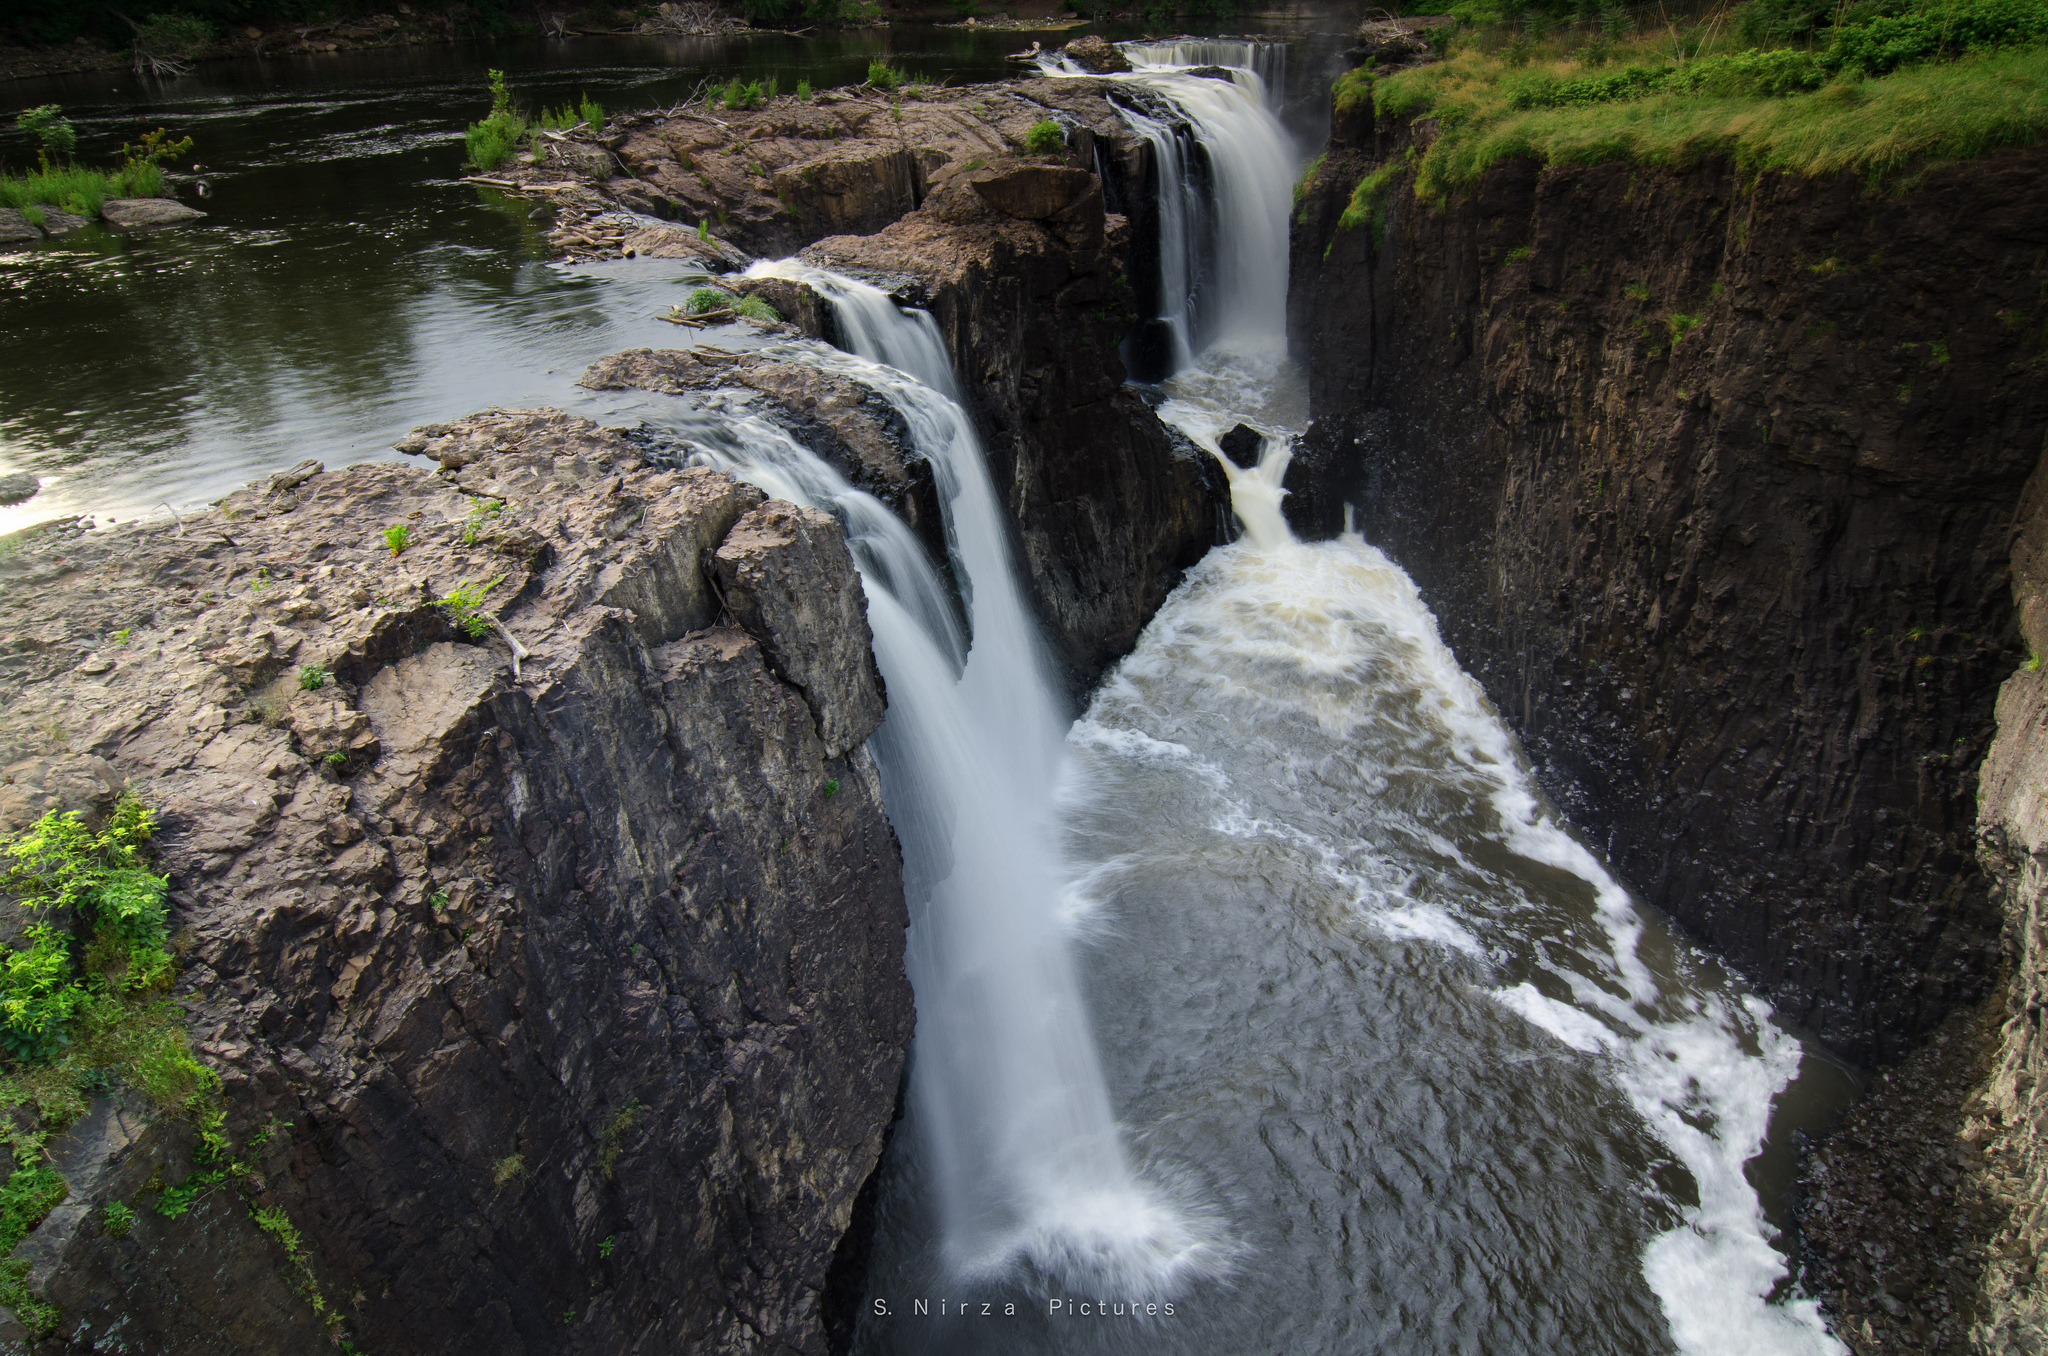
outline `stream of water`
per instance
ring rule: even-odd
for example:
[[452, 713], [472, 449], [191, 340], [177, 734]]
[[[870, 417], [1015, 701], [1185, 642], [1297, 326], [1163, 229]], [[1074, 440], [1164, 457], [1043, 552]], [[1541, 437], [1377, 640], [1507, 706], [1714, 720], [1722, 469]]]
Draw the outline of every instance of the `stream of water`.
[[[678, 451], [845, 522], [868, 599], [891, 711], [872, 744], [904, 856], [918, 1002], [906, 1116], [882, 1167], [856, 1351], [898, 1353], [1838, 1353], [1813, 1304], [1789, 1292], [1780, 1226], [1790, 1131], [1849, 1090], [1827, 1061], [1772, 1023], [1767, 1007], [1636, 903], [1546, 805], [1511, 734], [1444, 644], [1414, 585], [1357, 535], [1297, 542], [1279, 486], [1300, 414], [1283, 344], [1287, 206], [1293, 161], [1272, 84], [1286, 77], [1270, 47], [1211, 42], [1134, 48], [1127, 117], [1177, 171], [1161, 188], [1161, 313], [1175, 340], [1152, 392], [1159, 414], [1224, 463], [1244, 533], [1196, 567], [1080, 713], [1067, 708], [1045, 658], [978, 438], [931, 318], [871, 287], [784, 261], [760, 268], [806, 279], [830, 301], [851, 353], [800, 342], [777, 351], [865, 382], [901, 413], [941, 490], [949, 560], [761, 415], [751, 401], [585, 392], [570, 385], [588, 360], [633, 345], [675, 343], [655, 319], [684, 270], [646, 261], [572, 270], [538, 262], [524, 217], [434, 177], [453, 168], [450, 124], [403, 111], [439, 97], [431, 79], [326, 103], [389, 121], [336, 133], [335, 165], [414, 165], [412, 200], [385, 202], [372, 221], [298, 223], [334, 260], [378, 261], [338, 291], [306, 271], [308, 239], [278, 240], [294, 264], [263, 273], [267, 231], [231, 211], [207, 233], [24, 251], [0, 262], [11, 320], [0, 350], [0, 461], [46, 474], [46, 494], [14, 516], [184, 503], [317, 454], [334, 464], [371, 455], [408, 426], [492, 403], [549, 404], [663, 429]], [[95, 344], [158, 375], [127, 387], [126, 416], [92, 392]], [[1232, 463], [1219, 436], [1248, 421], [1266, 437], [1256, 466]], [[646, 74], [576, 71], [573, 83], [621, 98]], [[330, 108], [311, 97], [277, 115], [305, 120], [307, 147]], [[1238, 67], [1234, 81], [1187, 75], [1191, 63]], [[249, 367], [222, 366], [223, 334]]]

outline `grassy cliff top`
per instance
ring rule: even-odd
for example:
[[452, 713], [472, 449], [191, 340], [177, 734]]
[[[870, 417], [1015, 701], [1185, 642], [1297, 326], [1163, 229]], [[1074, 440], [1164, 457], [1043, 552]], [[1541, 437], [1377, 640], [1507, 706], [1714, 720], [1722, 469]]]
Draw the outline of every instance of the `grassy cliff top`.
[[1968, 157], [1998, 146], [2033, 144], [2048, 130], [2048, 0], [1872, 0], [1834, 12], [1801, 13], [1796, 0], [1758, 0], [1699, 22], [1646, 31], [1607, 26], [1481, 23], [1451, 37], [1446, 60], [1380, 77], [1366, 67], [1341, 77], [1334, 92], [1341, 110], [1370, 99], [1375, 112], [1436, 121], [1438, 132], [1415, 166], [1417, 195], [1428, 199], [1471, 185], [1494, 162], [1519, 155], [1572, 164], [1624, 159], [1679, 166], [1726, 154], [1748, 167], [1820, 175], [1851, 170], [1876, 182], [1901, 182], [1916, 167]]

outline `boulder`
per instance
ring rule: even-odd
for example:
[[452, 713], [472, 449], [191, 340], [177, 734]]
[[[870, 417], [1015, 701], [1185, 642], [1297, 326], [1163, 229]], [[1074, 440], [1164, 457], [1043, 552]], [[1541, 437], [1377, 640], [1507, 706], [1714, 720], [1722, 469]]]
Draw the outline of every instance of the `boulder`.
[[179, 224], [203, 218], [208, 214], [166, 198], [141, 198], [137, 199], [109, 199], [102, 204], [100, 216], [112, 225], [124, 228], [137, 228]]
[[43, 217], [43, 229], [52, 236], [68, 233], [81, 228], [89, 223], [87, 218], [57, 209], [44, 204], [40, 209]]
[[[26, 502], [39, 492], [40, 480], [34, 473], [20, 472], [0, 475], [0, 506], [10, 506]], [[6, 236], [0, 236], [0, 240], [5, 240]]]
[[1091, 173], [1083, 169], [1038, 165], [1025, 165], [969, 181], [970, 186], [988, 204], [1004, 214], [1024, 220], [1043, 220], [1056, 215], [1096, 188], [1096, 180]]
[[40, 240], [43, 235], [42, 230], [30, 222], [21, 210], [8, 208], [0, 208], [0, 244], [24, 243]]
[[1088, 35], [1069, 42], [1063, 50], [1065, 56], [1085, 70], [1097, 74], [1131, 72], [1132, 65], [1121, 50], [1099, 35]]

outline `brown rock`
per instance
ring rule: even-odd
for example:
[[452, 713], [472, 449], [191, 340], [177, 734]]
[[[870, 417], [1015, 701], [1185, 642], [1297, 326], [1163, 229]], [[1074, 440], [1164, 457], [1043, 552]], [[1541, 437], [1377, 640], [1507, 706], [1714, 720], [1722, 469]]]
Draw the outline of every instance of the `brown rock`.
[[970, 178], [969, 185], [981, 198], [999, 211], [1023, 220], [1042, 220], [1053, 216], [1069, 207], [1085, 194], [1100, 197], [1100, 184], [1094, 175], [1085, 170], [1037, 165], [1022, 165], [999, 172]]
[[1062, 49], [1067, 57], [1085, 70], [1099, 74], [1124, 73], [1132, 70], [1131, 63], [1119, 48], [1100, 36], [1091, 34], [1071, 41]]

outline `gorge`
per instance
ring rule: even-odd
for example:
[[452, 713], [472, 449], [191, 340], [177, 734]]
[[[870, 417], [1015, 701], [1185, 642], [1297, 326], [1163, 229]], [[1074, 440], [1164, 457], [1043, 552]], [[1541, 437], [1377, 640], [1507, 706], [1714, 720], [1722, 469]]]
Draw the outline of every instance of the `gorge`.
[[[49, 1150], [70, 1191], [21, 1245], [30, 1305], [0, 1330], [8, 1349], [651, 1351], [1818, 1351], [1907, 1349], [1945, 1322], [2029, 1334], [2034, 1181], [1956, 1206], [1977, 1262], [1948, 1275], [1889, 1230], [1936, 1167], [1952, 1196], [2027, 1167], [2040, 967], [2032, 942], [2038, 556], [2040, 152], [1996, 152], [1875, 200], [1858, 183], [1509, 160], [1448, 203], [1396, 186], [1378, 226], [1345, 219], [1356, 191], [1432, 133], [1339, 92], [1322, 158], [1281, 117], [1330, 73], [1272, 43], [1195, 40], [1081, 47], [1005, 84], [639, 116], [503, 178], [560, 245], [623, 257], [589, 275], [642, 308], [698, 285], [770, 303], [789, 323], [718, 326], [686, 351], [614, 319], [564, 354], [554, 409], [495, 408], [400, 438], [401, 463], [285, 466], [202, 513], [8, 538], [4, 831], [132, 791], [157, 810], [192, 1050], [219, 1075], [226, 1160], [177, 1109], [104, 1085]], [[1957, 1056], [1909, 1086], [1955, 1122], [1913, 1162], [1875, 1142], [1913, 1108], [1881, 1081], [1818, 1151], [1870, 1065], [1916, 1070], [1940, 1041]], [[1698, 317], [1660, 346], [1635, 288]], [[187, 1215], [145, 1205], [215, 1172]]]

